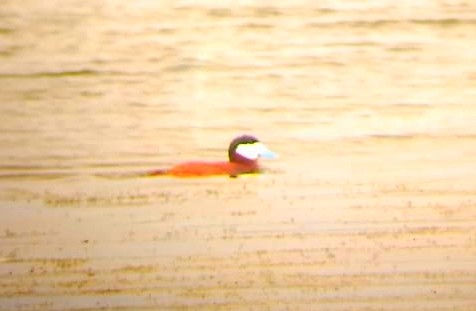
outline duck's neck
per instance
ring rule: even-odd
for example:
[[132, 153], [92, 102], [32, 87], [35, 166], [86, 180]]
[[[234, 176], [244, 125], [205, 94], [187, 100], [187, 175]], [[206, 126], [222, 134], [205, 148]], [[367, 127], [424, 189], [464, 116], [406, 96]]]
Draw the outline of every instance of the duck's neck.
[[246, 160], [248, 161], [233, 162], [229, 162], [234, 165], [236, 173], [237, 174], [254, 173], [258, 172], [260, 168], [259, 167], [258, 162], [255, 160]]

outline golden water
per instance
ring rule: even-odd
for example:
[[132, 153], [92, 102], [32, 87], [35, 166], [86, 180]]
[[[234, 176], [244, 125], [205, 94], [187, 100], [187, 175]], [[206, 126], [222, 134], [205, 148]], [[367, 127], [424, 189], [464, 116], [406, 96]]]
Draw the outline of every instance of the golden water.
[[[255, 1], [220, 2], [212, 1], [3, 1], [0, 9], [0, 310], [93, 310], [103, 308], [181, 310], [472, 310], [476, 303], [476, 37], [476, 4], [471, 1], [280, 1], [266, 3]], [[185, 180], [137, 177], [134, 173], [165, 167], [182, 160], [225, 159], [229, 140], [240, 133], [252, 133], [281, 155], [278, 160], [265, 162], [267, 173], [261, 176]]]

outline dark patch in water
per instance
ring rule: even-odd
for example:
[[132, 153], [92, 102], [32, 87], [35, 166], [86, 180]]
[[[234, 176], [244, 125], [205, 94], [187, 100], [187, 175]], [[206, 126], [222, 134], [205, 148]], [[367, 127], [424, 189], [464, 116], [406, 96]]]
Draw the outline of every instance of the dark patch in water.
[[6, 73], [0, 74], [0, 78], [15, 78], [19, 79], [28, 78], [50, 78], [73, 77], [86, 77], [109, 76], [118, 76], [116, 75], [125, 76], [136, 76], [140, 75], [147, 76], [154, 76], [158, 74], [155, 72], [145, 72], [141, 71], [135, 72], [109, 71], [102, 71], [85, 69], [83, 70], [76, 70], [53, 72], [44, 72], [22, 73]]
[[256, 8], [254, 11], [255, 15], [261, 17], [269, 17], [278, 16], [282, 14], [282, 13], [279, 8], [269, 7], [262, 7], [260, 8]]
[[31, 173], [8, 173], [4, 174], [0, 174], [0, 180], [4, 179], [7, 180], [25, 180], [23, 179], [32, 180], [47, 180], [58, 179], [75, 176], [75, 174], [69, 173], [41, 173], [37, 174]]
[[11, 28], [1, 28], [0, 26], [0, 34], [6, 35], [15, 32], [15, 30]]
[[258, 29], [270, 29], [274, 27], [273, 25], [269, 24], [253, 22], [254, 23], [248, 23], [241, 25], [245, 28]]
[[373, 135], [369, 135], [367, 136], [371, 138], [384, 139], [410, 139], [417, 138], [418, 135], [410, 134], [374, 134]]
[[148, 172], [144, 170], [144, 171], [124, 172], [110, 172], [98, 173], [94, 174], [95, 177], [107, 179], [113, 179], [118, 180], [123, 179], [140, 178], [149, 176]]
[[370, 20], [345, 21], [328, 23], [326, 22], [316, 22], [308, 24], [311, 27], [337, 27], [346, 26], [354, 28], [373, 28], [391, 26], [395, 26], [409, 24], [425, 25], [434, 26], [441, 26], [443, 27], [448, 26], [471, 25], [476, 25], [476, 19], [469, 19], [447, 18], [440, 19], [390, 19]]
[[409, 20], [410, 23], [421, 24], [435, 26], [447, 26], [468, 25], [476, 25], [476, 19], [468, 19], [448, 18], [445, 18], [441, 19], [413, 19]]
[[30, 73], [26, 73], [12, 74], [14, 73], [6, 74], [0, 74], [0, 78], [40, 78], [44, 77], [49, 78], [59, 77], [78, 76], [91, 76], [95, 75], [104, 74], [104, 72], [101, 72], [93, 70], [89, 70], [85, 69], [85, 70], [60, 71], [58, 72], [42, 72]]
[[215, 9], [211, 9], [207, 12], [209, 16], [216, 17], [227, 17], [230, 15], [230, 11], [229, 9], [219, 8], [213, 8]]

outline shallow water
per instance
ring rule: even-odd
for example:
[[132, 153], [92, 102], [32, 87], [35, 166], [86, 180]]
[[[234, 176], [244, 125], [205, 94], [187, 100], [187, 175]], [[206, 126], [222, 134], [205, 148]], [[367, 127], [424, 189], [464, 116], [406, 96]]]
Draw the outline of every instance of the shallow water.
[[[6, 1], [0, 3], [0, 304], [0, 309], [47, 310], [91, 310], [103, 308], [181, 310], [310, 310], [472, 310], [476, 302], [476, 164], [476, 6], [470, 1], [383, 1], [337, 2], [278, 1], [266, 6], [252, 1], [223, 6], [211, 1], [178, 2], [136, 1], [132, 2], [58, 1]], [[224, 159], [229, 140], [243, 132], [255, 134], [281, 155], [278, 160], [262, 163], [268, 171], [262, 176], [192, 180], [137, 177], [138, 173], [190, 159]]]

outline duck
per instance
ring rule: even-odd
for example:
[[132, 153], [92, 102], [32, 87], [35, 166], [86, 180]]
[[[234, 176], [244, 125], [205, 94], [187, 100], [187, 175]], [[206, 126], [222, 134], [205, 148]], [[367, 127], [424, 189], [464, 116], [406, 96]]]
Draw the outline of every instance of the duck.
[[228, 150], [228, 161], [191, 161], [177, 164], [167, 169], [162, 169], [154, 170], [148, 173], [149, 176], [191, 177], [200, 177], [226, 175], [233, 178], [240, 176], [238, 175], [260, 173], [261, 169], [258, 162], [259, 158], [268, 159], [273, 159], [277, 158], [277, 154], [269, 149], [265, 144], [261, 142], [254, 136], [246, 134], [234, 138], [229, 145]]

